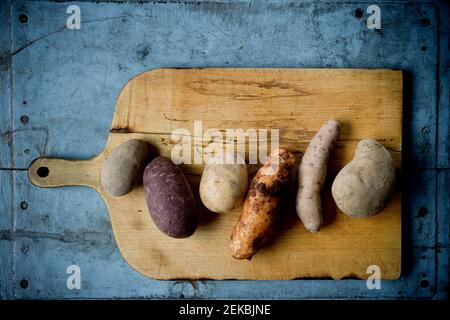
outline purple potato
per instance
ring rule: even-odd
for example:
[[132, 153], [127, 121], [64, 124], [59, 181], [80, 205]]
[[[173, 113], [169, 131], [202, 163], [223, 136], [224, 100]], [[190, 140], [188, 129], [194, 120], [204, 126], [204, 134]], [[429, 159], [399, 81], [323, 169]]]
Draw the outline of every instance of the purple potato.
[[151, 216], [155, 224], [162, 233], [174, 238], [186, 238], [192, 235], [195, 231], [199, 220], [196, 201], [195, 197], [189, 184], [181, 169], [174, 164], [170, 159], [162, 156], [158, 156], [150, 162], [144, 170], [143, 181], [147, 205]]

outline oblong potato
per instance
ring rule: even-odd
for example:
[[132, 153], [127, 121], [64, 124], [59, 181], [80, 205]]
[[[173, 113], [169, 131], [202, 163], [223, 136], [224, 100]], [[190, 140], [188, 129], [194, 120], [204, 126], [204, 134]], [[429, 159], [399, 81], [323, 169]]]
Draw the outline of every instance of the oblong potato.
[[298, 173], [298, 188], [296, 202], [296, 209], [299, 216], [306, 229], [312, 232], [318, 232], [322, 225], [323, 220], [322, 215], [321, 190], [326, 178], [327, 166], [332, 150], [338, 139], [340, 131], [340, 125], [338, 121], [334, 120], [329, 120], [324, 124], [312, 139], [305, 152], [300, 163]]
[[103, 188], [112, 196], [122, 196], [128, 193], [141, 181], [142, 175], [145, 165], [150, 153], [150, 150], [146, 143], [137, 139], [131, 139], [121, 144], [116, 148], [113, 151], [104, 164], [101, 171], [101, 183]]
[[291, 175], [291, 171], [295, 164], [295, 158], [292, 153], [284, 149], [280, 148], [273, 151], [268, 161], [261, 167], [253, 178], [239, 219], [233, 231], [231, 238], [232, 242], [230, 247], [231, 255], [237, 259], [250, 259], [261, 247], [265, 245], [273, 233], [276, 222], [282, 213], [279, 209], [282, 200], [286, 194], [286, 189]]
[[194, 232], [197, 226], [199, 218], [197, 209], [196, 200], [189, 184], [181, 169], [174, 164], [170, 159], [162, 156], [158, 156], [150, 162], [144, 170], [143, 179], [145, 193], [147, 205], [151, 216], [155, 224], [162, 233], [174, 238], [185, 238], [191, 236]]

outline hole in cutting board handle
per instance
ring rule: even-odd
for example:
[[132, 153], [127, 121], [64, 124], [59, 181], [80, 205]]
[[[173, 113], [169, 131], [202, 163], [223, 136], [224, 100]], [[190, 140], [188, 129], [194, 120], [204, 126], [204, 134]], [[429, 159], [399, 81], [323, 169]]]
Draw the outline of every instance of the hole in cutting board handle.
[[37, 169], [37, 175], [42, 178], [44, 178], [48, 176], [49, 172], [49, 171], [48, 167], [42, 166]]

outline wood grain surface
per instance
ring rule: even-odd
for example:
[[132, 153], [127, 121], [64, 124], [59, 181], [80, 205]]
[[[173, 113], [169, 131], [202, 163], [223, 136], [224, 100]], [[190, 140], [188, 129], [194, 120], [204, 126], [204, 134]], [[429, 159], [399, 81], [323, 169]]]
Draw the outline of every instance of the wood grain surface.
[[[365, 219], [350, 218], [338, 210], [331, 196], [330, 187], [335, 175], [353, 156], [356, 144], [363, 138], [375, 138], [389, 149], [399, 170], [401, 162], [402, 114], [402, 75], [400, 71], [377, 69], [372, 70], [352, 69], [158, 69], [143, 73], [130, 80], [119, 94], [110, 133], [104, 150], [97, 156], [88, 160], [67, 160], [44, 157], [36, 159], [29, 168], [29, 178], [33, 184], [43, 187], [54, 187], [70, 185], [84, 185], [97, 189], [107, 205], [114, 234], [121, 253], [130, 265], [144, 275], [158, 279], [282, 279], [330, 277], [336, 279], [351, 277], [364, 279], [368, 277], [367, 268], [371, 265], [379, 266], [383, 280], [399, 278], [401, 266], [401, 192], [397, 191], [387, 207], [378, 215]], [[311, 139], [323, 123], [331, 118], [340, 121], [342, 126], [340, 139], [329, 164], [327, 181], [323, 189], [324, 227], [318, 234], [312, 234], [305, 230], [295, 212], [294, 205], [295, 183], [286, 198], [282, 219], [272, 242], [249, 261], [234, 260], [229, 253], [230, 235], [240, 213], [240, 209], [221, 215], [211, 213], [202, 207], [200, 224], [195, 234], [188, 239], [172, 239], [162, 234], [152, 222], [146, 205], [142, 184], [124, 197], [110, 197], [100, 186], [100, 171], [104, 161], [116, 146], [129, 139], [139, 138], [153, 145], [158, 153], [170, 157], [173, 146], [178, 142], [170, 136], [175, 129], [186, 129], [193, 133], [194, 121], [202, 121], [203, 132], [208, 129], [279, 129], [281, 146], [293, 151], [299, 159]], [[182, 168], [196, 193], [204, 164], [182, 164]], [[193, 152], [206, 144], [193, 141]], [[255, 172], [257, 165], [249, 166], [251, 172]]]

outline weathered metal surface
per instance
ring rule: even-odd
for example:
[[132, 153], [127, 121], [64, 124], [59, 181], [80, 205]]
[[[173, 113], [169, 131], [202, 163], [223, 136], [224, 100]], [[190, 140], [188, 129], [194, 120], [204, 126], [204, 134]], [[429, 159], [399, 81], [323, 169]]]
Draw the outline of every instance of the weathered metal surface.
[[438, 123], [438, 138], [437, 145], [438, 151], [437, 164], [437, 168], [450, 168], [450, 105], [450, 66], [449, 29], [450, 5], [441, 5], [439, 11], [440, 15], [439, 16], [440, 23], [439, 28], [440, 39], [439, 44], [440, 49], [439, 56], [439, 60], [440, 64], [438, 72], [440, 81], [438, 90], [439, 94], [438, 113], [437, 111]]
[[[449, 224], [449, 194], [448, 17], [448, 6], [442, 3], [377, 2], [382, 11], [381, 31], [369, 30], [365, 25], [367, 3], [332, 3], [279, 1], [264, 3], [250, 1], [139, 3], [103, 3], [77, 2], [81, 10], [81, 30], [70, 30], [65, 27], [67, 2], [16, 2], [10, 8], [7, 1], [0, 5], [1, 102], [0, 127], [1, 194], [0, 235], [0, 298], [150, 297], [171, 298], [396, 298], [403, 297], [444, 298], [448, 296]], [[382, 290], [368, 290], [364, 280], [235, 281], [157, 281], [143, 277], [125, 263], [116, 246], [104, 204], [94, 190], [79, 187], [52, 189], [35, 188], [29, 182], [25, 170], [34, 158], [45, 155], [72, 158], [89, 158], [103, 149], [111, 122], [116, 96], [128, 79], [141, 72], [160, 67], [375, 67], [402, 69], [405, 73], [404, 138], [404, 242], [403, 275], [399, 280], [382, 282]], [[82, 290], [69, 290], [66, 286], [66, 267], [74, 263], [81, 268]], [[27, 14], [28, 22], [20, 22], [20, 14]]]

